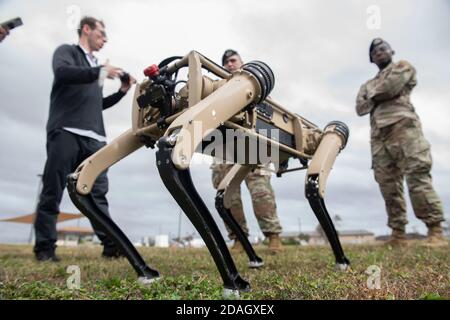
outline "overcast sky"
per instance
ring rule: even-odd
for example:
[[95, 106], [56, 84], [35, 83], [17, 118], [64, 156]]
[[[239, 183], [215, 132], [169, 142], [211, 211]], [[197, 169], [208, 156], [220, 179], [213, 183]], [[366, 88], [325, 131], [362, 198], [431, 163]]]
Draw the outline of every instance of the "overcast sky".
[[[111, 64], [125, 68], [141, 82], [144, 68], [169, 56], [186, 54], [194, 49], [219, 63], [224, 49], [231, 48], [238, 50], [245, 61], [260, 59], [269, 64], [275, 73], [276, 83], [272, 98], [323, 128], [330, 120], [341, 120], [348, 124], [351, 134], [347, 147], [338, 157], [328, 181], [326, 200], [330, 214], [342, 217], [339, 229], [366, 229], [379, 234], [387, 233], [385, 208], [371, 169], [368, 117], [358, 117], [355, 112], [355, 97], [361, 84], [376, 74], [377, 68], [368, 62], [368, 46], [374, 37], [381, 36], [391, 43], [396, 52], [395, 59], [407, 59], [417, 68], [418, 85], [413, 92], [412, 100], [423, 123], [425, 135], [432, 145], [434, 185], [443, 202], [447, 220], [450, 206], [450, 126], [450, 42], [450, 2], [445, 0], [419, 1], [364, 1], [356, 0], [334, 1], [262, 1], [237, 0], [195, 1], [73, 1], [0, 1], [0, 22], [20, 15], [25, 24], [12, 32], [0, 45], [0, 219], [34, 212], [39, 179], [37, 175], [42, 172], [45, 162], [45, 125], [47, 120], [52, 79], [51, 60], [54, 49], [64, 43], [77, 43], [75, 27], [79, 14], [96, 16], [104, 20], [109, 41], [102, 51], [97, 54], [101, 61], [109, 59]], [[111, 214], [132, 240], [161, 233], [176, 235], [180, 209], [163, 184], [156, 169], [154, 150], [143, 148], [112, 167], [109, 172], [110, 190], [108, 196]], [[304, 196], [304, 171], [287, 174], [282, 178], [272, 177], [279, 215], [284, 231], [313, 230], [318, 224]], [[131, 93], [103, 114], [109, 141], [131, 126]], [[211, 173], [207, 164], [192, 166], [194, 182], [215, 217], [214, 200], [215, 191], [211, 184]], [[0, 227], [0, 242], [27, 242], [30, 228], [26, 225], [2, 223]], [[260, 235], [247, 190], [243, 185], [243, 201], [252, 236]], [[408, 202], [409, 231], [418, 230], [425, 233], [425, 227], [413, 214]], [[61, 207], [61, 211], [76, 212], [66, 192]], [[110, 94], [119, 88], [118, 80], [105, 83], [104, 94]], [[194, 229], [183, 214], [182, 234], [192, 233]], [[89, 226], [87, 219], [82, 219], [81, 226]], [[222, 220], [216, 219], [220, 227], [224, 231]], [[75, 221], [64, 225], [76, 225]]]

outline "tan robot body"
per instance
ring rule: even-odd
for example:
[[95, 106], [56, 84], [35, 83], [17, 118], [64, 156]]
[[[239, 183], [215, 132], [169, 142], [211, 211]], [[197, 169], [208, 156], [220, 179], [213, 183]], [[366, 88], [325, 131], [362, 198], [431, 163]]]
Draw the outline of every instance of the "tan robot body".
[[[325, 188], [327, 179], [338, 153], [345, 147], [348, 137], [348, 128], [341, 122], [332, 122], [322, 131], [312, 123], [285, 108], [268, 97], [276, 81], [268, 65], [257, 61], [245, 64], [241, 70], [232, 74], [193, 50], [187, 56], [170, 59], [157, 68], [147, 69], [149, 79], [137, 86], [133, 99], [131, 128], [106, 146], [85, 160], [68, 179], [68, 188], [72, 200], [83, 213], [101, 225], [112, 239], [116, 242], [137, 272], [142, 281], [147, 282], [159, 277], [159, 273], [147, 265], [128, 239], [113, 221], [98, 211], [90, 197], [93, 184], [100, 174], [115, 163], [143, 146], [153, 147], [157, 144], [157, 166], [164, 183], [203, 238], [221, 274], [225, 289], [232, 292], [249, 290], [249, 285], [238, 273], [221, 234], [211, 215], [193, 186], [188, 169], [194, 152], [201, 152], [236, 163], [219, 185], [216, 200], [216, 208], [223, 219], [234, 231], [243, 245], [250, 260], [249, 267], [260, 267], [264, 263], [257, 255], [229, 211], [231, 201], [230, 196], [251, 170], [260, 167], [266, 168], [269, 160], [274, 164], [278, 176], [293, 170], [306, 169], [306, 195], [331, 244], [339, 268], [345, 268], [349, 263], [342, 250], [335, 230], [324, 204]], [[178, 90], [182, 82], [176, 79], [178, 70], [185, 67], [189, 70], [187, 83]], [[287, 161], [291, 158], [299, 159], [302, 167], [287, 169]], [[217, 148], [212, 148], [214, 139], [218, 134], [222, 134], [223, 139]], [[214, 80], [202, 73], [203, 68], [220, 79]], [[260, 156], [262, 148], [268, 156]]]

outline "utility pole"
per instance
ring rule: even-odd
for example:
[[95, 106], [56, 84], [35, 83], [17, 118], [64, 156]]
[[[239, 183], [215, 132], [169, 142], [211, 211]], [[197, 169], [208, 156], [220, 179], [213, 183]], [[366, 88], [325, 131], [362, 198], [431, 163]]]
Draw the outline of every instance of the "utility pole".
[[179, 212], [178, 227], [178, 241], [181, 241], [181, 230], [182, 216], [182, 212], [180, 208]]
[[[37, 176], [39, 179], [37, 194], [35, 202], [35, 218], [36, 220], [37, 213], [38, 203], [39, 205], [40, 194], [42, 190], [42, 174], [38, 174]], [[28, 243], [31, 244], [33, 239], [34, 231], [34, 220], [33, 223], [31, 226]]]

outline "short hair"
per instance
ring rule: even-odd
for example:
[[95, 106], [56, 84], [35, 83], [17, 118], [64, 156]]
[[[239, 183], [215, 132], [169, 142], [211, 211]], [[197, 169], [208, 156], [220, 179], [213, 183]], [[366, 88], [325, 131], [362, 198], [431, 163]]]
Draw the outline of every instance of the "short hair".
[[239, 53], [235, 50], [231, 49], [226, 49], [222, 57], [222, 66], [224, 66], [227, 59], [234, 55], [238, 55], [240, 57]]
[[82, 18], [80, 22], [79, 27], [77, 30], [78, 36], [81, 37], [83, 27], [85, 26], [83, 25], [87, 25], [92, 29], [96, 29], [96, 24], [97, 22], [101, 24], [104, 28], [105, 26], [103, 21], [90, 16], [86, 16]]

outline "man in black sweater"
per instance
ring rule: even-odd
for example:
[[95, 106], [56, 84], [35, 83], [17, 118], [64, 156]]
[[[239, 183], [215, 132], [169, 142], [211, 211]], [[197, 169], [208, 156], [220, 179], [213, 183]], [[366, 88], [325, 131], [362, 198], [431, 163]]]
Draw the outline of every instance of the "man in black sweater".
[[[55, 254], [57, 236], [56, 229], [56, 224], [67, 175], [75, 170], [78, 165], [86, 158], [104, 146], [106, 142], [102, 111], [116, 104], [127, 92], [136, 81], [131, 77], [122, 80], [120, 90], [104, 99], [102, 93], [102, 86], [105, 78], [114, 79], [123, 75], [123, 70], [108, 64], [98, 65], [97, 60], [92, 52], [101, 50], [107, 39], [103, 22], [91, 17], [84, 17], [80, 22], [80, 26], [78, 30], [79, 40], [79, 45], [63, 45], [57, 48], [54, 54], [52, 63], [54, 75], [54, 80], [51, 93], [50, 110], [47, 125], [47, 157], [43, 177], [43, 187], [37, 209], [37, 214], [34, 226], [36, 235], [34, 252], [38, 261], [58, 261], [59, 259]], [[106, 172], [100, 175], [95, 184], [92, 193], [97, 205], [105, 214], [109, 215], [107, 198], [108, 184]], [[97, 235], [104, 246], [103, 257], [117, 257], [121, 254], [113, 242], [96, 225], [92, 224]]]

